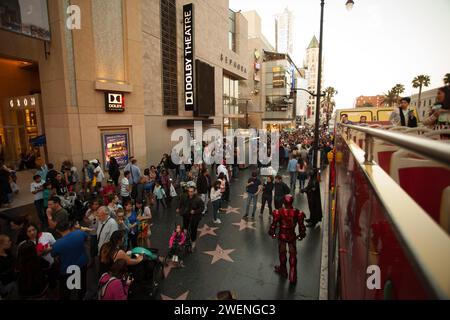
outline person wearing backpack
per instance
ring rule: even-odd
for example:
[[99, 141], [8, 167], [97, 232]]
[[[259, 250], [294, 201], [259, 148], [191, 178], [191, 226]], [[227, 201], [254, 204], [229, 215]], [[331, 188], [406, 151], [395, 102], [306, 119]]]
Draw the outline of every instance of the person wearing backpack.
[[123, 259], [117, 259], [112, 266], [108, 272], [103, 274], [99, 281], [98, 300], [128, 300], [128, 290], [132, 281], [130, 277], [126, 278], [125, 277], [127, 273], [127, 262]]

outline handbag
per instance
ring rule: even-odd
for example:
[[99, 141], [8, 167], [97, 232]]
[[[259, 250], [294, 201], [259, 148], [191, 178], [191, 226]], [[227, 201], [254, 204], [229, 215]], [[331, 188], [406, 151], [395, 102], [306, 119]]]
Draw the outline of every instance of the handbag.
[[177, 193], [172, 183], [170, 186], [170, 196], [172, 197], [176, 197], [177, 195]]

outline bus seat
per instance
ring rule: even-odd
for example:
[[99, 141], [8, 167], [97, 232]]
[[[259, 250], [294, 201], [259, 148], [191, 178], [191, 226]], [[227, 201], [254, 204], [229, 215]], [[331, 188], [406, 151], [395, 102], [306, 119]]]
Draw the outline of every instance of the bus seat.
[[440, 214], [440, 223], [442, 228], [449, 234], [450, 234], [450, 186], [444, 189], [442, 193], [441, 199]]
[[395, 146], [396, 145], [389, 144], [379, 140], [375, 139], [374, 147], [373, 152], [374, 161], [387, 173], [389, 174], [390, 172], [390, 168], [391, 158], [393, 153], [399, 150], [399, 147]]
[[[443, 129], [441, 130], [431, 130], [428, 132], [424, 134], [424, 137], [430, 138], [436, 140], [441, 140], [442, 137], [440, 136], [445, 135], [450, 135], [450, 129]], [[449, 140], [447, 139], [445, 140], [442, 141], [445, 142]]]
[[440, 211], [441, 201], [441, 196], [444, 189], [450, 186], [450, 169], [436, 162], [430, 160], [424, 159], [403, 150], [399, 150], [392, 155], [390, 167], [390, 175], [436, 222], [440, 224], [441, 215]]

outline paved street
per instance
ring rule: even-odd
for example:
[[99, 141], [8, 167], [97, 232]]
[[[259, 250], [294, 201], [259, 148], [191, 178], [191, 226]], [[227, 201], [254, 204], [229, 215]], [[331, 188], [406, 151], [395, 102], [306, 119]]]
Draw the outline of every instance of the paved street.
[[[195, 251], [184, 258], [185, 268], [165, 268], [166, 279], [161, 283], [160, 294], [161, 299], [213, 299], [218, 291], [230, 290], [236, 294], [238, 299], [318, 299], [322, 240], [322, 231], [320, 224], [313, 230], [307, 228], [307, 237], [297, 245], [298, 253], [298, 284], [292, 288], [286, 279], [280, 278], [273, 270], [278, 261], [277, 241], [267, 235], [270, 224], [269, 213], [267, 206], [263, 217], [259, 216], [261, 196], [259, 200], [255, 220], [243, 221], [246, 199], [244, 199], [245, 183], [250, 175], [251, 169], [240, 171], [239, 178], [232, 181], [231, 188], [231, 198], [230, 207], [227, 214], [221, 214], [222, 224], [216, 225], [212, 223], [211, 209], [199, 224], [199, 236]], [[161, 255], [167, 255], [169, 238], [176, 224], [183, 222], [173, 208], [158, 212], [153, 210], [153, 223], [151, 241], [151, 246], [159, 249]], [[30, 214], [35, 220], [34, 205], [28, 205], [4, 211], [5, 215]], [[294, 205], [309, 214], [306, 195], [297, 193]], [[98, 286], [92, 280], [89, 286], [93, 291]], [[283, 180], [289, 184], [289, 179], [285, 174]]]
[[[267, 207], [263, 217], [259, 217], [259, 205], [255, 220], [245, 224], [240, 220], [245, 212], [245, 199], [241, 196], [245, 190], [244, 184], [250, 173], [250, 169], [240, 172], [239, 180], [234, 180], [231, 186], [231, 209], [229, 213], [221, 215], [222, 224], [214, 225], [210, 213], [203, 218], [199, 226], [205, 234], [200, 233], [195, 252], [187, 256], [185, 260], [185, 269], [174, 269], [166, 268], [165, 272], [168, 276], [163, 282], [161, 290], [163, 299], [213, 299], [218, 291], [225, 290], [230, 290], [236, 294], [238, 299], [318, 299], [319, 287], [322, 233], [319, 225], [315, 230], [307, 229], [307, 238], [298, 243], [298, 284], [294, 287], [290, 287], [288, 281], [281, 278], [273, 272], [274, 267], [278, 262], [278, 254], [277, 241], [270, 238], [267, 233], [270, 224]], [[173, 211], [154, 213], [154, 226], [152, 230], [152, 247], [161, 248], [163, 255], [167, 252], [168, 240], [175, 223], [181, 223], [181, 218], [176, 216]], [[308, 217], [306, 195], [298, 195], [295, 202], [295, 206], [305, 211]], [[208, 226], [214, 229], [207, 234]]]

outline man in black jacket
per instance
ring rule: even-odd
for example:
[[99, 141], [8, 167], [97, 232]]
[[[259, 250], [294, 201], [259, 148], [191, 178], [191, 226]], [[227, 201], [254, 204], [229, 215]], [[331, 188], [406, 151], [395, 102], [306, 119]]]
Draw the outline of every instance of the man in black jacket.
[[273, 197], [273, 188], [274, 190], [273, 176], [267, 176], [267, 181], [263, 184], [263, 188], [262, 199], [260, 215], [262, 216], [263, 215], [266, 202], [268, 206], [270, 215], [268, 216], [272, 215], [272, 211], [273, 211], [272, 207]]
[[275, 178], [274, 191], [275, 189], [274, 195], [274, 199], [275, 209], [279, 209], [282, 208], [283, 204], [283, 199], [285, 195], [290, 194], [290, 189], [287, 185], [287, 184], [282, 181], [282, 177], [278, 174]]
[[300, 191], [307, 194], [308, 204], [309, 209], [310, 213], [310, 218], [304, 221], [308, 223], [307, 228], [314, 228], [322, 219], [322, 207], [320, 191], [320, 184], [316, 177], [317, 177], [317, 169], [314, 169], [310, 179], [309, 180], [307, 187]]
[[202, 200], [196, 193], [196, 187], [189, 187], [187, 191], [187, 197], [181, 199], [179, 209], [177, 210], [183, 218], [183, 228], [189, 231], [191, 242], [192, 240], [192, 249], [195, 249], [196, 242], [197, 236], [197, 231], [199, 223], [202, 217], [202, 213], [204, 209], [204, 204]]
[[203, 168], [197, 180], [196, 187], [197, 185], [197, 192], [204, 203], [204, 209], [202, 213], [203, 215], [206, 213], [207, 209], [208, 197], [208, 193], [211, 187], [209, 181], [210, 181], [208, 176], [209, 174], [208, 170], [205, 168]]

